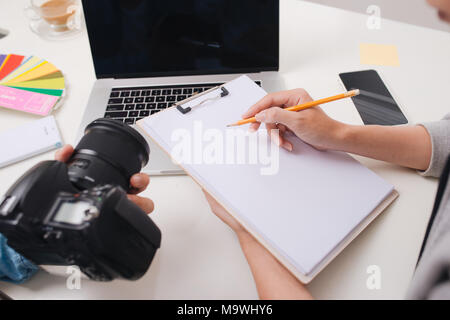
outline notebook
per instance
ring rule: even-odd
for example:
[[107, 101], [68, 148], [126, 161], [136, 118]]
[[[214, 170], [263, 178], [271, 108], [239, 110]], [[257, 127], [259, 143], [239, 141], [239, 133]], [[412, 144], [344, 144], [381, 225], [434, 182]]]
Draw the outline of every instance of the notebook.
[[225, 125], [235, 122], [252, 105], [266, 95], [265, 91], [245, 75], [223, 85], [229, 94], [221, 98], [219, 87], [180, 105], [185, 109], [191, 107], [190, 111], [184, 114], [174, 106], [137, 122], [138, 126], [173, 158], [200, 186], [206, 190], [221, 204], [300, 281], [307, 284], [378, 215], [398, 196], [393, 186], [362, 165], [346, 153], [317, 150], [293, 136], [289, 138], [293, 145], [293, 153], [273, 145], [264, 130], [249, 134], [245, 126], [229, 128]]
[[48, 151], [62, 147], [62, 141], [54, 116], [46, 116], [48, 117], [30, 121], [18, 127], [4, 131], [0, 131], [0, 168], [2, 168], [9, 165]]

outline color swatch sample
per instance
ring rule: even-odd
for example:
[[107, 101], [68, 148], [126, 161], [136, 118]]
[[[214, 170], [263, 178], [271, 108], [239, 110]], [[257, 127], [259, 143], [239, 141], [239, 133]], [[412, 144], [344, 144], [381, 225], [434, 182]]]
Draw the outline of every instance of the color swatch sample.
[[22, 90], [0, 85], [0, 105], [6, 108], [18, 110], [32, 113], [40, 115], [47, 115], [59, 98], [54, 96]]
[[24, 56], [14, 55], [15, 54], [10, 54], [4, 60], [0, 70], [0, 80], [1, 80], [11, 72], [14, 70], [19, 66], [20, 66], [24, 58]]
[[4, 61], [7, 56], [3, 54], [0, 54], [0, 67], [1, 67]]
[[372, 44], [368, 43], [360, 43], [360, 56], [361, 64], [371, 65], [388, 66], [398, 66], [400, 65], [397, 47], [393, 45]]
[[54, 107], [61, 99], [64, 93], [65, 85], [64, 77], [61, 71], [52, 64], [45, 60], [35, 56], [31, 56], [27, 57], [13, 54], [0, 54], [0, 107], [17, 110], [44, 116], [49, 114]]
[[30, 57], [25, 62], [25, 58], [21, 65], [8, 75], [1, 80], [4, 82], [11, 80], [9, 79], [13, 79], [16, 77], [20, 75], [29, 69], [34, 67], [43, 60], [37, 57]]

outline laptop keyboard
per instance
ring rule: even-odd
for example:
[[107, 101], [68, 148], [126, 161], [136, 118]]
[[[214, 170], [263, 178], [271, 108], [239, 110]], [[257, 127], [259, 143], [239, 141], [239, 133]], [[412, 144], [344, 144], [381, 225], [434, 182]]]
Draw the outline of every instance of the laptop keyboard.
[[[223, 83], [209, 83], [205, 84], [185, 85], [176, 85], [168, 87], [164, 86], [139, 87], [117, 88], [112, 88], [104, 117], [118, 120], [130, 125], [143, 118], [158, 112], [171, 106], [177, 102], [184, 100], [194, 94], [197, 94], [222, 84]], [[260, 81], [254, 81], [259, 85], [261, 85]]]

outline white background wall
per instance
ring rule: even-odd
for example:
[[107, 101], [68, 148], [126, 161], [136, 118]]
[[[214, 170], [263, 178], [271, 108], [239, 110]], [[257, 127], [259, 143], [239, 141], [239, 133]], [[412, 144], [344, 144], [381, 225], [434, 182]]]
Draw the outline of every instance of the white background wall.
[[307, 0], [309, 1], [321, 4], [333, 6], [362, 13], [366, 12], [369, 5], [378, 5], [381, 9], [381, 17], [396, 20], [408, 23], [446, 31], [450, 31], [450, 24], [446, 24], [438, 19], [436, 10], [427, 4], [426, 0]]

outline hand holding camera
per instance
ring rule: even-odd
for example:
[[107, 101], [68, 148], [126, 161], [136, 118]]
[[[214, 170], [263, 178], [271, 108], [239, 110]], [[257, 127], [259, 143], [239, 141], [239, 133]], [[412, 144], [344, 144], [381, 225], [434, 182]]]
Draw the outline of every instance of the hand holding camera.
[[21, 176], [0, 200], [0, 231], [8, 240], [8, 245], [35, 264], [42, 265], [77, 265], [91, 279], [99, 281], [108, 281], [117, 278], [135, 280], [141, 277], [147, 271], [160, 244], [161, 234], [159, 229], [147, 215], [153, 208], [153, 201], [136, 195], [147, 187], [149, 181], [147, 176], [139, 173], [149, 160], [149, 147], [145, 140], [137, 131], [121, 122], [109, 119], [97, 119], [87, 126], [84, 135], [74, 150], [68, 145], [56, 154], [57, 161], [42, 161]]
[[[145, 191], [149, 184], [150, 180], [148, 175], [143, 173], [137, 173], [132, 176], [130, 180], [130, 185], [131, 187], [130, 192], [128, 195], [128, 199], [130, 200], [140, 207], [143, 211], [149, 214], [154, 210], [154, 204], [152, 200], [148, 198], [139, 196], [137, 195], [144, 191]], [[55, 154], [55, 160], [67, 163], [71, 157], [74, 151], [73, 147], [70, 145], [65, 145], [64, 147], [58, 150]]]

